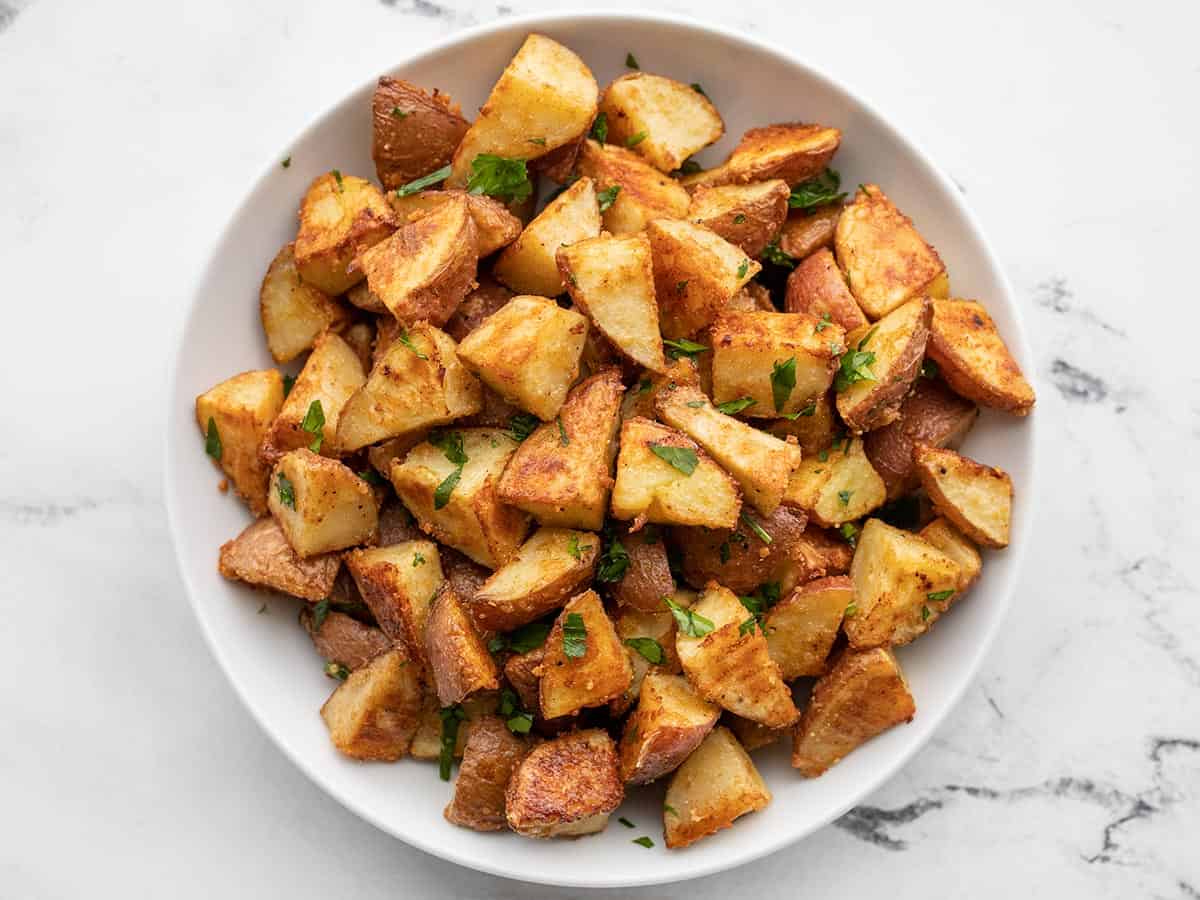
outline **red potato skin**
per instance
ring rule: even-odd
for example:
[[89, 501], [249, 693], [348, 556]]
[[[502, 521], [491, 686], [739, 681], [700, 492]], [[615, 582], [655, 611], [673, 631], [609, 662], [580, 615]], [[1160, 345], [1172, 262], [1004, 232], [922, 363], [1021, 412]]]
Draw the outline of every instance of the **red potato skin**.
[[665, 544], [661, 536], [653, 542], [646, 541], [646, 531], [633, 534], [626, 533], [619, 538], [629, 557], [629, 565], [623, 578], [612, 585], [610, 591], [612, 597], [620, 605], [648, 612], [660, 611], [663, 607], [662, 598], [673, 594], [675, 587], [668, 560]]
[[379, 179], [385, 190], [393, 190], [434, 171], [450, 162], [454, 152], [469, 126], [460, 109], [448, 96], [435, 90], [432, 95], [420, 88], [401, 79], [382, 77], [379, 81], [373, 97], [372, 111], [374, 132], [372, 153]]
[[[683, 577], [691, 587], [701, 591], [712, 580], [739, 594], [748, 594], [761, 584], [780, 579], [780, 570], [796, 559], [807, 521], [803, 512], [781, 506], [770, 517], [755, 513], [749, 513], [773, 539], [770, 545], [764, 545], [754, 532], [743, 524], [729, 531], [692, 527], [671, 529], [670, 538], [683, 552]], [[722, 547], [728, 544], [726, 559], [722, 561]], [[745, 540], [736, 538], [739, 533]]]
[[831, 321], [839, 325], [848, 333], [867, 324], [867, 319], [851, 294], [831, 252], [823, 247], [798, 264], [788, 277], [785, 299], [785, 311], [791, 313], [806, 313], [819, 319], [824, 315], [828, 315]]

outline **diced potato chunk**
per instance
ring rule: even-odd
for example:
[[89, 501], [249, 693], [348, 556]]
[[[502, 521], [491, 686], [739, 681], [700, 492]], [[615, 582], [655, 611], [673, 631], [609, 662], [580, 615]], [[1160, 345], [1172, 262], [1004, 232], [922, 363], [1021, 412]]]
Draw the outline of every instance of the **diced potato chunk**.
[[684, 677], [670, 674], [650, 673], [643, 679], [637, 709], [626, 721], [619, 748], [622, 778], [628, 784], [643, 784], [651, 782], [675, 769], [696, 749], [716, 723], [721, 709], [699, 696]]
[[667, 790], [664, 806], [664, 830], [666, 846], [670, 848], [685, 847], [704, 837], [730, 826], [739, 816], [765, 808], [771, 800], [771, 794], [745, 750], [728, 729], [718, 726], [712, 730], [701, 744], [676, 771]]
[[620, 606], [658, 615], [662, 615], [663, 605], [662, 598], [671, 595], [675, 588], [665, 543], [658, 529], [647, 528], [640, 532], [620, 532], [613, 540], [620, 545], [628, 561], [623, 572], [616, 581], [609, 584], [610, 595]]
[[350, 264], [361, 252], [389, 236], [394, 231], [394, 216], [383, 195], [377, 187], [363, 179], [334, 171], [316, 177], [311, 184], [301, 204], [299, 229], [294, 244], [295, 264], [301, 279], [329, 295], [340, 295], [362, 280], [363, 273], [350, 270]]
[[511, 778], [506, 793], [506, 815], [510, 829], [522, 835], [541, 838], [578, 836], [602, 831], [606, 827], [609, 815], [622, 803], [624, 792], [619, 773], [617, 751], [612, 739], [602, 728], [571, 732], [534, 748], [524, 757]]
[[396, 215], [399, 226], [414, 222], [459, 197], [465, 201], [475, 226], [477, 255], [481, 259], [512, 243], [521, 234], [522, 222], [503, 203], [486, 195], [457, 190], [429, 190], [403, 195], [393, 193], [388, 195], [388, 200]]
[[791, 187], [822, 172], [838, 148], [841, 136], [839, 130], [814, 124], [782, 123], [748, 130], [725, 162], [715, 168], [684, 177], [681, 182], [690, 190], [698, 187], [731, 184], [744, 184], [780, 178]]
[[795, 418], [779, 418], [766, 423], [770, 432], [783, 439], [795, 437], [805, 457], [817, 455], [830, 448], [843, 428], [834, 413], [834, 400], [830, 391], [822, 394], [803, 408]]
[[872, 376], [847, 385], [837, 396], [837, 409], [846, 425], [855, 433], [873, 430], [888, 424], [899, 417], [900, 406], [920, 371], [928, 335], [931, 308], [928, 299], [917, 298], [895, 309], [869, 328], [846, 335], [847, 353], [862, 352], [873, 356], [867, 368]]
[[344, 754], [360, 760], [394, 761], [406, 755], [418, 724], [422, 706], [422, 697], [419, 667], [411, 664], [403, 649], [394, 648], [372, 659], [369, 664], [350, 673], [349, 677], [337, 687], [321, 709], [321, 714], [328, 728], [333, 745]]
[[260, 315], [268, 347], [274, 360], [279, 363], [288, 362], [312, 347], [319, 335], [328, 328], [336, 329], [345, 324], [348, 318], [347, 310], [318, 288], [301, 281], [295, 265], [293, 245], [289, 243], [283, 247], [272, 261], [263, 280], [260, 290]]
[[498, 831], [508, 828], [505, 813], [505, 793], [509, 780], [527, 749], [525, 742], [511, 733], [503, 720], [495, 716], [486, 716], [470, 723], [461, 766], [456, 780], [454, 797], [444, 811], [445, 818], [453, 824], [479, 831]]
[[428, 613], [424, 636], [425, 654], [440, 705], [444, 707], [459, 703], [472, 694], [499, 689], [499, 671], [493, 658], [472, 622], [470, 616], [450, 585], [443, 585], [433, 601]]
[[837, 202], [818, 207], [809, 211], [795, 210], [791, 211], [780, 232], [779, 245], [782, 251], [797, 260], [803, 260], [820, 248], [833, 246], [837, 222], [843, 208], [841, 203]]
[[275, 518], [263, 517], [250, 524], [234, 539], [220, 546], [219, 571], [227, 579], [243, 581], [254, 586], [266, 588], [315, 602], [329, 596], [341, 565], [340, 558], [335, 554], [326, 554], [303, 559], [296, 555]]
[[583, 176], [553, 200], [529, 224], [516, 240], [499, 255], [491, 271], [495, 278], [520, 294], [554, 297], [565, 291], [564, 276], [559, 269], [555, 254], [561, 249], [600, 234], [601, 220], [592, 179]]
[[[419, 724], [410, 747], [410, 754], [415, 760], [439, 760], [441, 753], [442, 719], [437, 694], [427, 689]], [[496, 713], [499, 705], [499, 693], [495, 691], [484, 691], [465, 698], [459, 705], [464, 718], [460, 723], [452, 756], [457, 759], [463, 757], [470, 729], [477, 722]]]
[[445, 326], [445, 330], [456, 342], [460, 342], [472, 331], [491, 315], [503, 307], [514, 295], [509, 289], [481, 274], [479, 287], [468, 295]]
[[793, 472], [786, 491], [785, 502], [805, 510], [814, 521], [823, 526], [832, 527], [861, 518], [882, 505], [886, 498], [886, 488], [883, 480], [871, 465], [864, 451], [862, 438], [846, 438], [839, 446], [820, 455], [805, 458]]
[[967, 538], [947, 519], [939, 517], [926, 525], [919, 533], [921, 537], [955, 561], [960, 567], [960, 578], [957, 594], [951, 599], [958, 599], [978, 577], [982, 568], [982, 557], [973, 543]]
[[1017, 415], [1026, 415], [1036, 402], [1034, 391], [1010, 353], [994, 323], [982, 305], [976, 301], [939, 299], [933, 302], [928, 354], [939, 366], [942, 376], [957, 393], [984, 406], [1002, 409]]
[[838, 268], [832, 252], [822, 247], [797, 265], [788, 277], [785, 299], [786, 312], [804, 313], [836, 323], [846, 332], [851, 332], [867, 324], [867, 319], [850, 293], [844, 277]]
[[[309, 634], [319, 656], [328, 661], [344, 666], [352, 671], [366, 666], [376, 656], [392, 649], [392, 643], [379, 628], [365, 624], [346, 614], [331, 610], [318, 622], [311, 606], [301, 610], [300, 619], [302, 625]], [[274, 522], [269, 518], [259, 521]]]
[[721, 138], [724, 133], [724, 122], [707, 97], [690, 86], [666, 77], [637, 71], [622, 76], [606, 87], [599, 110], [607, 116], [608, 140], [629, 147], [665, 174], [677, 170], [688, 157]]
[[[623, 715], [638, 699], [644, 678], [650, 673], [677, 674], [682, 671], [675, 648], [675, 624], [673, 615], [663, 602], [663, 597], [672, 597], [679, 601], [672, 586], [658, 596], [656, 611], [646, 611], [620, 606], [615, 615], [614, 623], [619, 637], [624, 645], [631, 664], [632, 678], [628, 689], [610, 704], [610, 713], [615, 716]], [[652, 662], [656, 657], [661, 661]]]
[[346, 554], [345, 561], [366, 604], [386, 636], [393, 642], [403, 642], [408, 648], [410, 657], [424, 661], [424, 632], [432, 599], [444, 581], [437, 545], [431, 541], [410, 540], [383, 547], [354, 550]]
[[385, 76], [379, 79], [372, 101], [373, 134], [372, 153], [378, 178], [386, 191], [393, 191], [448, 164], [470, 124], [461, 116], [461, 108], [446, 95], [436, 90], [430, 95], [423, 89], [404, 80]]
[[986, 466], [951, 450], [919, 445], [914, 448], [914, 465], [922, 484], [937, 510], [972, 540], [986, 547], [1001, 548], [1009, 544], [1013, 492], [1012, 481], [1008, 474], [999, 469]]
[[779, 233], [787, 216], [790, 189], [784, 181], [773, 180], [750, 184], [733, 184], [699, 188], [694, 192], [687, 216], [689, 220], [713, 231], [752, 258], [757, 258], [763, 250]]
[[298, 556], [304, 558], [357, 545], [374, 543], [378, 535], [378, 504], [370, 486], [341, 462], [319, 456], [306, 449], [292, 451], [282, 457], [273, 470], [268, 493], [268, 506]]
[[747, 752], [753, 752], [758, 749], [769, 746], [791, 736], [793, 728], [788, 727], [775, 729], [760, 724], [725, 711], [720, 722], [732, 731], [738, 741]]
[[846, 608], [854, 601], [853, 581], [847, 576], [832, 576], [811, 581], [797, 587], [784, 599], [769, 610], [764, 619], [766, 637], [771, 658], [779, 665], [784, 680], [789, 681], [802, 676], [819, 676], [825, 672], [827, 659], [838, 635]]
[[253, 514], [260, 515], [266, 511], [268, 465], [259, 459], [259, 445], [283, 404], [283, 386], [281, 374], [275, 369], [242, 373], [224, 381], [197, 397], [195, 407], [197, 421], [208, 450]]
[[627, 149], [609, 144], [602, 145], [590, 139], [581, 145], [578, 166], [580, 174], [591, 179], [599, 196], [612, 197], [611, 203], [602, 214], [604, 229], [616, 236], [634, 234], [644, 230], [649, 222], [660, 217], [680, 218], [686, 215], [690, 201], [688, 193], [677, 181], [645, 162], [635, 153]]
[[546, 650], [540, 669], [540, 705], [543, 716], [548, 719], [573, 714], [586, 707], [601, 706], [622, 695], [628, 688], [632, 679], [631, 665], [625, 650], [596, 592], [589, 590], [571, 599], [564, 607], [546, 641]]
[[[671, 539], [682, 555], [683, 577], [689, 585], [700, 590], [713, 580], [739, 594], [750, 594], [761, 585], [779, 581], [782, 591], [790, 590], [795, 583], [797, 562], [802, 559], [806, 533], [806, 518], [802, 512], [781, 506], [768, 516], [744, 514], [735, 530], [713, 530], [701, 528], [671, 529]], [[758, 533], [759, 529], [770, 539], [767, 544]]]

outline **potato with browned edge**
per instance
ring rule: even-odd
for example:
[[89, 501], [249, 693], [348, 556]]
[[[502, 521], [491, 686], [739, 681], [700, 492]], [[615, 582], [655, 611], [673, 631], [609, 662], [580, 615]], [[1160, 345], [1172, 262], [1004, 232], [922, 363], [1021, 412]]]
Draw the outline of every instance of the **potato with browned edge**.
[[260, 316], [269, 351], [277, 363], [288, 362], [312, 347], [319, 335], [327, 329], [338, 330], [347, 324], [349, 317], [345, 307], [316, 287], [301, 280], [295, 266], [294, 245], [290, 243], [283, 247], [272, 261], [264, 277], [260, 290]]
[[660, 529], [648, 527], [637, 533], [622, 528], [612, 539], [611, 546], [620, 548], [608, 551], [615, 558], [623, 556], [625, 563], [609, 586], [609, 594], [621, 606], [651, 613], [662, 611], [662, 597], [672, 595], [675, 587], [665, 544]]
[[839, 201], [807, 210], [791, 210], [778, 236], [780, 249], [795, 260], [803, 260], [822, 247], [832, 247], [837, 223], [843, 207]]
[[830, 449], [816, 456], [805, 458], [792, 473], [784, 497], [784, 503], [803, 509], [813, 521], [822, 526], [835, 527], [861, 518], [882, 505], [886, 498], [886, 486], [864, 452], [862, 439], [846, 437]]
[[495, 281], [486, 275], [480, 274], [478, 280], [478, 287], [469, 293], [446, 324], [444, 330], [456, 343], [460, 343], [472, 331], [480, 325], [491, 315], [503, 307], [514, 295], [511, 290]]
[[319, 657], [353, 671], [366, 665], [376, 656], [391, 649], [392, 643], [380, 628], [365, 624], [347, 614], [329, 610], [318, 623], [318, 616], [314, 615], [312, 606], [306, 606], [300, 613], [300, 623], [309, 634]]
[[445, 808], [444, 817], [451, 823], [478, 831], [497, 831], [506, 829], [505, 794], [508, 782], [527, 749], [525, 742], [511, 732], [501, 718], [489, 715], [478, 719], [467, 726], [467, 737], [452, 800]]
[[[748, 594], [761, 584], [780, 580], [785, 591], [796, 581], [793, 567], [806, 532], [806, 518], [802, 511], [780, 507], [769, 516], [750, 514], [732, 529], [671, 528], [670, 539], [681, 552], [683, 575], [689, 585], [700, 590], [711, 581], [715, 581], [740, 594]], [[768, 544], [758, 533], [760, 529], [770, 539]]]
[[622, 779], [628, 784], [647, 784], [674, 770], [691, 754], [717, 722], [721, 708], [699, 696], [683, 675], [649, 673], [643, 679], [637, 707], [626, 721], [619, 747]]
[[333, 170], [314, 179], [302, 200], [299, 216], [299, 228], [294, 244], [295, 265], [302, 280], [331, 296], [342, 294], [363, 279], [363, 272], [349, 268], [354, 259], [365, 250], [388, 237], [395, 229], [395, 216], [380, 190], [368, 181]]
[[230, 480], [235, 490], [255, 516], [262, 515], [267, 510], [267, 482], [270, 464], [259, 457], [259, 447], [284, 402], [282, 377], [276, 369], [253, 372], [244, 372], [218, 384], [196, 398], [195, 412], [198, 425], [205, 438], [205, 450]]
[[317, 602], [329, 596], [341, 565], [340, 557], [335, 552], [301, 559], [293, 550], [278, 522], [270, 516], [253, 521], [234, 539], [222, 544], [219, 556], [219, 570], [222, 577]]
[[637, 701], [645, 675], [650, 673], [677, 674], [682, 671], [675, 648], [676, 627], [673, 614], [663, 603], [663, 597], [669, 596], [682, 606], [690, 606], [694, 599], [690, 592], [672, 590], [659, 596], [657, 611], [643, 611], [628, 607], [618, 607], [614, 613], [614, 626], [624, 646], [631, 665], [632, 677], [629, 686], [623, 694], [609, 703], [609, 713], [617, 717], [624, 714]]
[[373, 94], [372, 105], [373, 132], [372, 153], [377, 175], [385, 190], [392, 191], [433, 172], [448, 164], [469, 126], [458, 105], [447, 95], [435, 89], [431, 95], [423, 89], [404, 80], [385, 76], [380, 78]]
[[661, 217], [680, 218], [686, 215], [690, 200], [688, 193], [676, 180], [662, 173], [644, 161], [634, 152], [625, 148], [588, 139], [581, 146], [578, 161], [578, 173], [593, 180], [598, 197], [604, 198], [607, 205], [602, 214], [604, 230], [618, 236], [634, 234], [644, 230], [650, 221]]
[[586, 707], [603, 706], [627, 690], [632, 679], [632, 669], [623, 645], [597, 594], [587, 590], [568, 601], [558, 616], [545, 644], [546, 651], [537, 673], [540, 678], [539, 690], [541, 714], [548, 719], [574, 714]]
[[984, 465], [953, 451], [919, 444], [913, 450], [914, 467], [925, 490], [938, 512], [947, 518], [972, 540], [986, 547], [1001, 548], [1009, 544], [1012, 509], [1013, 488], [1010, 476], [1002, 470]]
[[[501, 202], [489, 196], [458, 190], [431, 190], [401, 195], [396, 193], [388, 194], [388, 201], [396, 214], [398, 227], [413, 223], [450, 202], [465, 201], [471, 218], [475, 225], [476, 253], [481, 260], [512, 243], [520, 234], [523, 227], [522, 221]], [[358, 285], [352, 292], [359, 290], [364, 285]]]
[[828, 391], [808, 403], [794, 416], [770, 420], [766, 430], [783, 439], [794, 436], [805, 457], [815, 456], [830, 448], [843, 430], [834, 410], [835, 402], [833, 393]]
[[510, 779], [506, 793], [506, 815], [509, 827], [517, 833], [534, 838], [572, 837], [599, 832], [606, 827], [609, 816], [621, 803], [624, 797], [615, 743], [604, 729], [589, 729], [569, 733], [541, 744], [531, 750], [520, 763]]
[[846, 348], [835, 385], [837, 392], [837, 409], [848, 428], [855, 434], [883, 427], [898, 418], [900, 406], [920, 371], [927, 340], [931, 309], [928, 299], [917, 298], [895, 309], [869, 328], [865, 327], [846, 336]]
[[499, 688], [499, 671], [493, 658], [475, 627], [464, 605], [450, 586], [444, 584], [434, 599], [428, 613], [424, 634], [425, 654], [440, 705], [444, 707], [461, 702], [471, 695]]
[[728, 729], [718, 726], [712, 730], [701, 744], [675, 772], [666, 792], [663, 815], [665, 842], [668, 848], [685, 847], [706, 836], [728, 827], [740, 816], [765, 808], [771, 801], [771, 794], [745, 750]]
[[432, 599], [444, 581], [437, 544], [426, 540], [411, 540], [384, 547], [352, 550], [345, 555], [346, 566], [352, 575], [364, 601], [386, 636], [393, 642], [402, 642], [409, 648], [410, 656], [424, 662], [424, 632]]
[[787, 312], [802, 312], [837, 324], [846, 332], [851, 332], [867, 324], [867, 319], [848, 289], [844, 276], [838, 268], [832, 252], [822, 247], [797, 265], [788, 277], [784, 304]]
[[582, 177], [549, 203], [525, 228], [518, 238], [500, 253], [493, 266], [492, 276], [518, 293], [555, 298], [567, 288], [555, 256], [561, 249], [601, 234], [601, 220], [593, 183], [590, 178]]
[[982, 305], [976, 301], [939, 299], [933, 302], [928, 354], [939, 366], [942, 376], [956, 393], [984, 406], [1002, 409], [1017, 415], [1027, 415], [1035, 402], [1035, 394], [1004, 342], [995, 324]]
[[367, 665], [353, 671], [334, 691], [322, 707], [320, 713], [328, 728], [333, 745], [342, 753], [360, 760], [394, 761], [406, 755], [417, 727], [422, 707], [422, 696], [419, 668], [413, 665], [403, 649], [397, 647], [375, 657]]
[[766, 613], [763, 624], [771, 658], [778, 664], [785, 682], [804, 676], [818, 676], [826, 672], [826, 661], [839, 633], [845, 611], [854, 599], [853, 581], [847, 576], [832, 576], [811, 581], [797, 587]]
[[940, 517], [930, 522], [918, 532], [919, 536], [951, 558], [960, 566], [960, 576], [957, 593], [951, 600], [957, 600], [978, 577], [982, 568], [982, 558], [976, 546], [946, 518]]
[[665, 173], [674, 172], [693, 154], [720, 139], [724, 133], [724, 124], [716, 109], [705, 95], [688, 85], [663, 76], [637, 71], [620, 76], [605, 89], [600, 105], [600, 113], [606, 117], [609, 141], [631, 148], [659, 170]]
[[822, 172], [838, 148], [841, 137], [840, 130], [815, 124], [797, 123], [781, 123], [749, 129], [724, 163], [714, 168], [685, 176], [680, 182], [689, 190], [704, 186], [748, 183], [778, 179], [785, 181], [791, 187]]
[[286, 453], [272, 471], [268, 496], [268, 506], [298, 557], [305, 558], [362, 544], [373, 544], [378, 538], [378, 504], [370, 486], [350, 469], [338, 461], [321, 457], [304, 448]]
[[687, 216], [689, 220], [710, 229], [751, 257], [756, 259], [763, 250], [779, 233], [787, 216], [790, 190], [786, 182], [778, 179], [745, 185], [734, 184], [697, 188], [693, 194]]

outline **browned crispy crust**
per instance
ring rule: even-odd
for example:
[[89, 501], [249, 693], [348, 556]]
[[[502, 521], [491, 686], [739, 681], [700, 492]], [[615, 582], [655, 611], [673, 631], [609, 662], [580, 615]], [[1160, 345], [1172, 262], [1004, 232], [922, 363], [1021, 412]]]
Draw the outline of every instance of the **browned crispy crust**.
[[688, 584], [697, 589], [703, 589], [709, 581], [716, 581], [736, 593], [747, 594], [763, 583], [780, 580], [784, 570], [798, 555], [798, 546], [806, 529], [806, 517], [801, 510], [781, 507], [768, 517], [755, 512], [746, 513], [773, 538], [768, 546], [743, 522], [730, 531], [692, 527], [671, 529], [671, 539], [682, 552], [683, 575]]
[[534, 748], [521, 762], [509, 783], [506, 793], [506, 814], [509, 827], [521, 834], [532, 837], [552, 837], [575, 823], [612, 813], [623, 800], [624, 792], [619, 773], [616, 747], [609, 734], [599, 728], [568, 733]]
[[401, 79], [384, 77], [379, 79], [372, 101], [373, 131], [372, 154], [380, 182], [386, 190], [394, 189], [436, 170], [449, 163], [455, 150], [469, 126], [458, 105], [447, 96], [436, 90], [431, 95], [422, 89]]
[[1017, 415], [1026, 415], [1036, 402], [1034, 391], [1009, 351], [992, 320], [982, 305], [974, 301], [960, 300], [934, 300], [928, 354], [939, 365], [942, 375], [955, 392], [984, 406], [1002, 409]]
[[837, 222], [842, 210], [842, 203], [833, 203], [815, 209], [807, 213], [796, 211], [790, 213], [780, 232], [780, 250], [798, 260], [804, 259], [821, 247], [829, 247], [833, 245]]
[[499, 688], [498, 670], [494, 661], [455, 592], [449, 585], [444, 585], [430, 607], [425, 636], [425, 649], [439, 701], [442, 706], [450, 706], [481, 690], [495, 690]]
[[489, 316], [501, 308], [514, 296], [512, 291], [487, 276], [479, 276], [478, 287], [469, 293], [447, 322], [444, 329], [456, 342], [460, 342]]
[[526, 752], [526, 743], [511, 733], [503, 720], [495, 716], [484, 716], [470, 723], [453, 798], [444, 811], [445, 818], [453, 824], [479, 831], [499, 831], [508, 827], [505, 812], [505, 792], [512, 773]]
[[329, 596], [341, 565], [341, 558], [337, 553], [322, 554], [302, 560], [291, 547], [277, 521], [272, 517], [265, 517], [252, 523], [235, 538], [220, 546], [219, 571], [226, 579], [243, 581], [254, 586], [275, 590], [315, 602]]
[[618, 604], [649, 612], [662, 611], [664, 597], [672, 595], [675, 587], [669, 564], [664, 540], [657, 529], [645, 529], [640, 532], [631, 534], [627, 530], [618, 537], [629, 558], [628, 566], [623, 577], [611, 585], [610, 592], [612, 597]]
[[341, 664], [352, 671], [364, 666], [376, 655], [390, 648], [392, 643], [379, 628], [367, 625], [348, 615], [334, 611], [328, 612], [319, 629], [314, 627], [314, 618], [310, 607], [305, 607], [300, 614], [300, 622], [310, 636], [317, 652], [324, 659]]

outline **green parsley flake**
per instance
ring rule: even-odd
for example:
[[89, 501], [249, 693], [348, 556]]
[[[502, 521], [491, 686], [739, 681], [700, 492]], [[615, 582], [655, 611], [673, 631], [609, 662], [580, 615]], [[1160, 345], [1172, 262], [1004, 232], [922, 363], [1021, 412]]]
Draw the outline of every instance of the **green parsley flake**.
[[841, 356], [837, 373], [835, 379], [835, 390], [839, 393], [843, 393], [856, 383], [876, 380], [875, 376], [870, 367], [876, 360], [875, 352], [863, 350], [864, 346], [874, 333], [873, 328], [859, 343], [856, 349], [847, 349]]
[[295, 501], [293, 485], [286, 475], [280, 472], [277, 477], [277, 489], [280, 502], [289, 508], [295, 510]]
[[344, 681], [350, 676], [350, 670], [344, 665], [334, 661], [327, 661], [324, 667], [324, 672], [326, 676], [334, 679]]
[[744, 511], [739, 514], [740, 520], [747, 525], [764, 544], [769, 545], [772, 543], [772, 537], [760, 524]]
[[414, 355], [423, 360], [428, 360], [428, 356], [419, 350], [413, 342], [407, 331], [402, 329], [397, 338], [401, 344], [410, 350]]
[[708, 346], [684, 338], [677, 340], [664, 339], [663, 343], [668, 357], [672, 360], [676, 360], [683, 356], [692, 357], [709, 350]]
[[608, 129], [607, 116], [605, 112], [600, 112], [596, 117], [594, 121], [589, 135], [598, 142], [602, 144], [607, 143]]
[[569, 659], [578, 659], [585, 656], [587, 649], [587, 635], [586, 626], [582, 616], [578, 613], [568, 613], [562, 629], [563, 641], [563, 654]]
[[848, 506], [850, 499], [854, 492], [851, 490], [841, 490], [837, 495], [842, 506]]
[[456, 704], [451, 706], [440, 709], [439, 714], [441, 721], [441, 743], [439, 759], [439, 773], [441, 780], [449, 782], [460, 723], [465, 720], [465, 714], [461, 706]]
[[282, 376], [283, 386], [283, 395], [285, 399], [290, 393], [296, 381], [296, 376], [286, 374]]
[[504, 157], [492, 154], [480, 154], [471, 161], [471, 174], [468, 180], [467, 189], [470, 194], [483, 194], [494, 197], [506, 203], [521, 203], [529, 197], [533, 189], [527, 172], [525, 160]]
[[685, 635], [697, 638], [705, 636], [714, 630], [714, 622], [694, 612], [690, 609], [682, 606], [672, 599], [668, 597], [664, 599], [666, 604], [673, 614], [678, 627]]
[[343, 176], [338, 169], [333, 169], [332, 173], [337, 185], [339, 193], [344, 192]]
[[690, 476], [698, 466], [698, 457], [696, 451], [690, 448], [669, 446], [655, 443], [651, 443], [648, 448], [657, 456], [685, 475]]
[[648, 135], [647, 131], [641, 131], [625, 139], [625, 146], [628, 148], [633, 148], [645, 140]]
[[939, 602], [945, 601], [951, 598], [954, 593], [953, 589], [940, 590], [942, 591], [931, 592], [927, 594], [927, 598], [932, 601]]
[[779, 360], [774, 362], [770, 379], [775, 410], [780, 413], [789, 400], [796, 383], [796, 358], [792, 356], [786, 360]]
[[422, 553], [416, 552], [413, 558], [412, 567], [415, 568], [421, 565], [425, 564], [426, 560]]
[[582, 560], [582, 554], [591, 551], [591, 545], [580, 546], [578, 535], [573, 535], [569, 538], [567, 548], [569, 553], [575, 560]]
[[921, 618], [923, 622], [928, 621], [931, 615], [931, 610], [927, 605], [923, 605], [921, 609]]
[[526, 413], [520, 413], [511, 417], [509, 423], [509, 429], [504, 433], [516, 442], [520, 443], [527, 439], [541, 423], [536, 416]]
[[452, 168], [450, 164], [443, 167], [402, 186], [395, 191], [396, 197], [404, 197], [421, 191], [445, 180], [451, 174]]
[[619, 817], [618, 822], [628, 828], [632, 828], [637, 827], [630, 820], [624, 817]]
[[640, 65], [634, 55], [630, 52], [628, 52], [625, 62], [626, 67], [637, 70], [640, 69]]
[[788, 254], [780, 248], [778, 237], [765, 247], [761, 255], [761, 259], [771, 264], [787, 268], [794, 268], [795, 264], [795, 258]]
[[209, 416], [205, 438], [205, 453], [218, 462], [222, 459], [223, 448], [218, 429], [214, 417]]
[[706, 402], [702, 400], [698, 400], [694, 401], [690, 401], [685, 404], [690, 408], [701, 408], [705, 406]]
[[527, 142], [539, 146], [546, 146], [547, 142], [545, 137], [539, 137], [537, 138], [533, 138], [527, 139]]
[[737, 399], [717, 404], [717, 409], [721, 412], [728, 415], [734, 415], [756, 404], [756, 400], [748, 396], [744, 396]]
[[665, 813], [668, 813], [676, 817], [680, 816], [678, 812], [674, 807], [669, 804], [664, 804], [663, 808]]
[[407, 117], [409, 113], [402, 110], [397, 106], [394, 106], [391, 111], [391, 116], [399, 120], [402, 120]]
[[745, 277], [748, 271], [749, 265], [749, 259], [747, 258], [742, 261], [738, 267], [737, 272], [737, 277], [740, 279]]
[[707, 98], [707, 95], [703, 88], [699, 83], [694, 82], [689, 86], [696, 92]]
[[281, 167], [285, 169], [290, 168], [292, 158], [289, 156], [284, 158], [281, 162]]
[[931, 379], [936, 378], [940, 371], [937, 363], [931, 359], [925, 359], [922, 363], [920, 371], [920, 377]]
[[621, 185], [614, 185], [596, 193], [600, 213], [604, 213], [611, 207], [621, 190]]
[[596, 577], [600, 582], [611, 583], [621, 580], [627, 571], [630, 559], [622, 543], [614, 537], [600, 558]]
[[789, 198], [789, 207], [797, 209], [808, 210], [814, 207], [843, 200], [846, 195], [839, 192], [840, 184], [840, 175], [832, 169], [825, 169], [822, 173], [794, 187]]
[[330, 610], [331, 601], [328, 597], [318, 602], [313, 606], [312, 612], [311, 625], [314, 632], [319, 631], [324, 623]]
[[849, 543], [852, 548], [856, 546], [859, 530], [853, 523], [846, 522], [842, 524], [839, 529], [841, 536]]
[[856, 603], [852, 602], [848, 604], [843, 615], [847, 618], [853, 617], [857, 614], [858, 610]]
[[646, 637], [627, 638], [624, 643], [635, 651], [652, 664], [657, 665], [662, 663], [665, 657], [663, 648], [656, 640]]
[[747, 219], [746, 215], [740, 213], [734, 216], [733, 223], [736, 225], [746, 223]]
[[301, 429], [314, 437], [308, 448], [315, 453], [319, 453], [324, 440], [323, 427], [326, 421], [321, 402], [318, 398], [312, 401], [301, 424]]
[[372, 486], [384, 486], [387, 482], [380, 473], [372, 469], [367, 469], [357, 473], [358, 477]]
[[452, 493], [459, 482], [464, 468], [460, 464], [436, 487], [434, 494], [434, 509], [439, 510], [445, 507], [448, 503]]
[[825, 330], [832, 322], [830, 313], [826, 312], [823, 313], [815, 327], [815, 332], [819, 333]]
[[557, 417], [556, 420], [559, 436], [561, 446], [568, 446], [570, 442], [568, 434], [562, 421], [561, 417]]
[[653, 840], [647, 836], [643, 836], [632, 840], [632, 843], [634, 843], [645, 848], [652, 848], [655, 846]]

